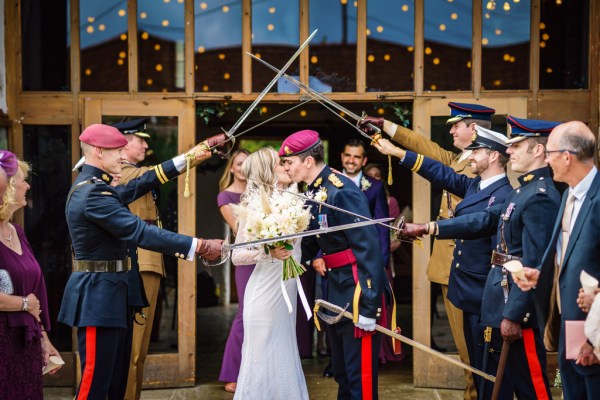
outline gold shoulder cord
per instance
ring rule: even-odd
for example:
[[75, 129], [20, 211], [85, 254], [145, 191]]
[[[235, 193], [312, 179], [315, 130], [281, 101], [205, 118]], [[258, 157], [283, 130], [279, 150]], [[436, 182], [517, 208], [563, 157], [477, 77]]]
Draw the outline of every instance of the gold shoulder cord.
[[[393, 184], [392, 167], [392, 159], [391, 155], [388, 155], [388, 174], [387, 183], [389, 187]], [[372, 136], [372, 143], [374, 143], [378, 142], [378, 140], [382, 138], [382, 134], [378, 133]]]
[[[196, 151], [191, 151], [185, 154], [186, 166], [185, 184], [184, 193], [184, 198], [190, 198], [189, 180], [191, 164], [196, 158]], [[200, 151], [210, 150], [205, 141], [200, 144]]]

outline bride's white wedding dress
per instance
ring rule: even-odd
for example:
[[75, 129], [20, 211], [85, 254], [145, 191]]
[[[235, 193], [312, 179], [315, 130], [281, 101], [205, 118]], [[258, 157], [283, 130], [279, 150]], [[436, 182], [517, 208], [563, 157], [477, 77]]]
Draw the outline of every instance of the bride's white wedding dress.
[[[290, 279], [283, 283], [292, 305], [293, 310], [290, 314], [281, 289], [282, 262], [265, 254], [264, 250], [236, 249], [232, 255], [232, 262], [236, 265], [257, 264], [247, 284], [244, 299], [244, 310], [243, 314], [244, 336], [242, 350], [242, 360], [234, 400], [301, 400], [309, 398], [298, 350], [296, 336], [296, 320], [297, 286], [296, 280]], [[296, 260], [300, 260], [301, 253], [299, 240], [294, 246], [293, 254]], [[245, 241], [241, 226], [236, 242]]]

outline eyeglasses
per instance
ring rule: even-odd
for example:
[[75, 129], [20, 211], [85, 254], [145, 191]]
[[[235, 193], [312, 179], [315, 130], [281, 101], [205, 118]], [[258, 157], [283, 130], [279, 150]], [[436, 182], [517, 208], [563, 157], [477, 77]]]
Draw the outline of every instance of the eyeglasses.
[[545, 150], [544, 153], [547, 158], [551, 153], [559, 153], [566, 152], [573, 155], [577, 155], [577, 152], [565, 149], [562, 149], [558, 150]]

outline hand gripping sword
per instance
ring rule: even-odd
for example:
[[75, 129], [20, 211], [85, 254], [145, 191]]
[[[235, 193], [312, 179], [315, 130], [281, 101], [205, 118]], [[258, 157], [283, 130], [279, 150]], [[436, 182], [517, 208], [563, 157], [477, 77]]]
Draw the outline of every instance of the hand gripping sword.
[[[297, 233], [268, 238], [246, 242], [234, 243], [236, 244], [223, 243], [220, 260], [214, 264], [202, 259], [202, 262], [207, 266], [217, 266], [223, 263], [229, 259], [232, 250], [240, 248], [247, 248], [259, 246], [277, 242], [285, 241], [310, 236], [330, 233], [338, 231], [347, 230], [379, 223], [388, 222], [394, 218], [381, 218], [383, 219], [361, 221], [353, 223], [305, 231]], [[227, 243], [227, 237], [225, 241]]]
[[[386, 328], [376, 324], [375, 330], [383, 334], [401, 341], [407, 344], [462, 368], [480, 376], [487, 380], [493, 382], [497, 381], [495, 377], [471, 366], [430, 348], [420, 343], [400, 334], [394, 332]], [[328, 323], [336, 323], [342, 316], [353, 320], [353, 315], [345, 309], [318, 298], [315, 302], [315, 313], [321, 317], [323, 316], [322, 320]], [[335, 313], [337, 317], [332, 317], [327, 315], [323, 315], [319, 310], [320, 306]]]
[[[318, 31], [316, 28], [311, 34], [300, 46], [297, 50], [280, 70], [278, 68], [276, 74], [272, 80], [267, 85], [229, 130], [224, 133], [229, 137], [224, 141], [218, 144], [220, 145], [229, 142], [235, 142], [235, 133], [240, 126], [260, 102], [283, 75], [288, 68], [296, 59], [308, 45]], [[207, 149], [213, 151], [217, 146], [213, 146], [214, 147]]]

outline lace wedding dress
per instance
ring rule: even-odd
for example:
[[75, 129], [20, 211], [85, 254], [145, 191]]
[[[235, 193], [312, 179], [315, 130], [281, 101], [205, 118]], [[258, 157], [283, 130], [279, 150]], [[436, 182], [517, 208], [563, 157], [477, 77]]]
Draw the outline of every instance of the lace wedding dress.
[[[301, 400], [309, 398], [296, 340], [296, 323], [297, 285], [296, 280], [290, 279], [282, 282], [292, 304], [292, 312], [290, 313], [283, 296], [281, 284], [282, 262], [265, 254], [264, 250], [236, 249], [232, 255], [232, 262], [237, 265], [257, 264], [247, 284], [244, 299], [244, 310], [243, 314], [244, 336], [242, 348], [242, 361], [234, 400]], [[300, 261], [300, 241], [294, 245], [293, 256]], [[243, 236], [244, 229], [240, 226], [237, 242], [247, 240]]]

